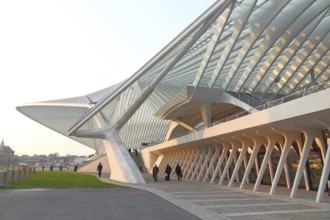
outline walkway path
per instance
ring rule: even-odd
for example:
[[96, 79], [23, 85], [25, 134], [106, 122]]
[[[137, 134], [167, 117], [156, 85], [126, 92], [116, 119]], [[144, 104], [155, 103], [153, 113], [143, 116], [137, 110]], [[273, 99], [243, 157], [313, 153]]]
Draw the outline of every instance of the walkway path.
[[298, 198], [292, 199], [289, 198], [289, 189], [282, 187], [278, 187], [276, 195], [269, 195], [269, 186], [264, 186], [260, 189], [263, 192], [255, 193], [249, 189], [243, 190], [236, 188], [229, 188], [225, 186], [211, 185], [206, 183], [182, 181], [173, 180], [169, 181], [165, 181], [161, 180], [157, 182], [152, 181], [150, 175], [146, 175], [147, 184], [143, 185], [129, 185], [132, 187], [143, 189], [153, 193], [202, 219], [209, 220], [219, 219], [234, 220], [257, 219], [269, 220], [288, 219], [293, 220], [330, 219], [330, 199], [326, 198], [325, 203], [315, 203], [316, 192], [307, 192], [301, 189], [298, 193]]

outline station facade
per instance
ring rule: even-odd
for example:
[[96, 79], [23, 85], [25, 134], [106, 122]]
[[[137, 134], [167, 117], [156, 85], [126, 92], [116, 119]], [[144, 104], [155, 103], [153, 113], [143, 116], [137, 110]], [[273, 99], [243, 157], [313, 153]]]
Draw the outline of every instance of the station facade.
[[267, 184], [271, 186], [270, 194], [276, 193], [277, 187], [287, 187], [291, 189], [290, 197], [296, 197], [298, 187], [316, 191], [316, 201], [322, 201], [330, 169], [330, 152], [328, 148], [330, 141], [330, 81], [330, 52], [330, 2], [322, 0], [305, 1], [297, 0], [241, 0], [218, 0], [211, 6], [159, 52], [128, 79], [118, 84], [84, 96], [19, 105], [16, 109], [34, 120], [53, 130], [96, 150], [93, 164], [105, 159], [110, 167], [112, 180], [130, 183], [144, 183], [143, 171], [149, 172], [156, 163], [164, 173], [166, 163], [175, 166], [178, 162], [183, 170], [183, 179], [191, 181], [200, 181], [232, 187], [246, 188], [246, 184], [254, 184], [253, 190], [258, 191], [261, 184]]

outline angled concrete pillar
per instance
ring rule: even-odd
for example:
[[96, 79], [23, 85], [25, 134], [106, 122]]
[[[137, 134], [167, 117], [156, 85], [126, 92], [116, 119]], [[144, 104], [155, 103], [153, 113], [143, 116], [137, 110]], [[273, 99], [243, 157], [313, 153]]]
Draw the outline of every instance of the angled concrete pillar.
[[[237, 154], [235, 154], [234, 157], [234, 167], [235, 169], [238, 159]], [[236, 178], [236, 181], [239, 183], [240, 182], [238, 173], [237, 172], [234, 176], [233, 174], [234, 178]], [[238, 150], [240, 149], [239, 147]]]
[[248, 148], [248, 147], [253, 145], [253, 142], [249, 139], [241, 137], [240, 140], [242, 144], [241, 152], [238, 159], [236, 164], [231, 178], [229, 182], [228, 187], [234, 186], [233, 185], [236, 174], [238, 177], [238, 173], [242, 163], [246, 155]]
[[291, 192], [290, 197], [293, 198], [295, 197], [297, 192], [303, 171], [305, 169], [307, 160], [310, 150], [310, 149], [315, 137], [317, 134], [314, 130], [307, 128], [301, 128], [301, 129], [305, 136], [305, 140], [304, 145], [298, 167], [293, 185]]
[[200, 167], [206, 155], [207, 149], [204, 147], [202, 147], [201, 152], [201, 154], [200, 154], [194, 170], [190, 180], [192, 181], [198, 173]]
[[191, 176], [193, 172], [196, 164], [198, 161], [202, 152], [198, 147], [193, 161], [194, 162], [192, 162], [186, 175], [186, 178], [184, 179], [188, 180], [190, 176], [190, 174]]
[[275, 144], [281, 142], [283, 138], [283, 137], [277, 134], [271, 133], [265, 133], [259, 132], [259, 134], [263, 136], [267, 139], [268, 143], [267, 147], [266, 145], [266, 150], [263, 161], [258, 174], [257, 179], [255, 183], [253, 191], [259, 191], [260, 185], [261, 185], [261, 181], [264, 175], [267, 165], [271, 159], [271, 157]]
[[[236, 140], [234, 140], [230, 139], [230, 140], [227, 139], [225, 140], [231, 144], [231, 150], [230, 155], [228, 159], [222, 174], [219, 181], [218, 185], [222, 185], [225, 177], [226, 172], [227, 173], [229, 173], [229, 168], [233, 162], [234, 156], [237, 152], [238, 148], [242, 145]], [[230, 179], [230, 178], [231, 177], [227, 178]]]
[[199, 173], [197, 178], [196, 181], [200, 181], [201, 180], [203, 175], [208, 163], [210, 162], [210, 158], [212, 155], [214, 151], [214, 147], [210, 147], [209, 145], [208, 150], [208, 152], [205, 158]]
[[274, 169], [273, 164], [272, 157], [271, 155], [268, 161], [268, 164], [270, 177], [271, 183], [273, 182], [274, 178]]
[[[244, 165], [245, 171], [247, 169], [248, 159], [246, 154], [244, 157]], [[249, 178], [247, 178], [246, 181], [247, 185], [249, 182]], [[251, 144], [251, 146], [252, 146], [252, 145]], [[243, 175], [244, 175], [244, 174], [243, 173]]]
[[324, 139], [323, 134], [321, 130], [320, 130], [318, 131], [317, 132], [317, 136], [315, 137], [315, 141], [318, 146], [319, 147], [321, 152], [322, 160], [325, 161], [326, 151], [326, 144]]
[[201, 113], [204, 124], [204, 128], [205, 127], [207, 128], [211, 126], [211, 110], [210, 103], [204, 103], [203, 107], [202, 105], [201, 108]]
[[174, 162], [173, 161], [172, 170], [171, 177], [174, 177], [176, 175], [175, 170], [176, 165], [179, 164], [179, 165], [181, 164], [183, 159], [185, 155], [185, 154], [184, 150], [180, 150], [178, 156]]
[[255, 134], [256, 135], [250, 136], [248, 137], [253, 140], [254, 144], [253, 151], [249, 161], [243, 177], [240, 187], [241, 190], [245, 185], [249, 175], [252, 167], [255, 162], [255, 160], [260, 149], [261, 145], [267, 142], [265, 138], [259, 135]]
[[[310, 187], [308, 177], [308, 175], [307, 171], [306, 166], [304, 166], [303, 171], [304, 178], [306, 190], [309, 191], [310, 191]], [[303, 146], [302, 141], [297, 141], [299, 151], [299, 155], [301, 159], [302, 152], [303, 150]]]
[[193, 162], [197, 153], [197, 150], [194, 146], [191, 150], [190, 156], [183, 170], [183, 177], [181, 178], [186, 179], [188, 173], [191, 165]]
[[226, 156], [228, 151], [230, 147], [231, 146], [226, 143], [222, 143], [223, 147], [223, 149], [221, 153], [221, 155], [219, 159], [213, 175], [210, 182], [211, 184], [214, 183], [216, 177], [218, 172], [219, 172], [220, 169], [223, 161]]
[[164, 159], [162, 160], [160, 165], [159, 166], [159, 173], [164, 173], [165, 169], [165, 168], [167, 164], [170, 160], [173, 155], [173, 152], [166, 152], [164, 156]]
[[105, 138], [104, 145], [111, 171], [110, 179], [121, 182], [130, 183], [145, 183], [145, 181], [135, 162], [133, 160], [131, 156], [128, 152], [125, 146], [121, 140], [119, 136], [117, 130], [112, 132], [108, 132], [104, 133]]
[[[323, 197], [326, 185], [330, 171], [330, 142], [329, 142], [326, 153], [325, 152], [324, 165], [322, 171], [321, 178], [320, 180], [316, 198], [316, 202], [322, 202], [324, 199], [324, 197]], [[330, 131], [330, 122], [322, 120], [315, 119], [316, 122], [323, 126]]]
[[274, 194], [276, 192], [276, 188], [278, 184], [280, 177], [282, 173], [283, 168], [289, 152], [291, 146], [294, 140], [298, 139], [299, 137], [299, 133], [295, 132], [286, 132], [273, 129], [275, 131], [284, 136], [285, 141], [280, 159], [277, 167], [273, 182], [271, 187], [270, 194]]
[[203, 179], [203, 182], [206, 182], [207, 177], [208, 177], [212, 170], [215, 162], [218, 157], [219, 153], [221, 149], [221, 147], [217, 147], [219, 146], [215, 147], [215, 151], [210, 162], [210, 166], [209, 166]]
[[189, 163], [192, 157], [194, 150], [189, 148], [187, 150], [187, 154], [183, 163], [182, 164], [181, 169], [182, 167], [182, 177], [184, 177], [187, 166]]
[[181, 156], [181, 152], [180, 150], [176, 150], [175, 153], [176, 154], [174, 158], [169, 162], [169, 166], [170, 165], [172, 169], [172, 174], [171, 172], [170, 176], [174, 176], [175, 172], [174, 169], [179, 160], [180, 156]]

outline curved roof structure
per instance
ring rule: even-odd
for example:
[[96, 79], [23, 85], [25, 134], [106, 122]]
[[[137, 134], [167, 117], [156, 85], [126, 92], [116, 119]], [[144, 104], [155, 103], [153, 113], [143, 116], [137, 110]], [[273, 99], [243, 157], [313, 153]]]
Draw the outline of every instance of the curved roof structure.
[[[102, 127], [120, 126], [120, 136], [128, 148], [140, 148], [142, 143], [151, 143], [164, 141], [171, 122], [175, 121], [185, 127], [177, 130], [172, 136], [177, 136], [187, 131], [196, 129], [204, 123], [200, 108], [211, 103], [212, 118], [211, 123], [245, 110], [242, 105], [247, 104], [252, 108], [265, 102], [280, 98], [312, 85], [322, 85], [329, 86], [330, 71], [329, 67], [330, 59], [329, 49], [330, 45], [330, 29], [329, 2], [325, 1], [249, 1], [225, 1], [218, 1], [199, 17], [151, 60], [119, 87], [117, 91], [104, 97], [70, 128], [69, 135], [81, 130], [94, 128], [89, 126], [94, 123], [96, 117], [102, 118]], [[222, 100], [217, 99], [223, 92], [242, 101], [241, 105], [233, 104], [224, 104]]]
[[330, 2], [322, 0], [303, 1], [299, 0], [218, 0], [126, 81], [91, 94], [80, 97], [22, 105], [16, 108], [22, 113], [42, 124], [60, 133], [78, 141], [94, 149], [99, 153], [104, 153], [104, 144], [99, 140], [105, 132], [116, 130], [126, 148], [139, 149], [198, 130], [209, 127], [237, 114], [244, 115], [258, 111], [258, 106], [298, 92], [313, 86], [324, 89], [330, 87], [330, 52]]

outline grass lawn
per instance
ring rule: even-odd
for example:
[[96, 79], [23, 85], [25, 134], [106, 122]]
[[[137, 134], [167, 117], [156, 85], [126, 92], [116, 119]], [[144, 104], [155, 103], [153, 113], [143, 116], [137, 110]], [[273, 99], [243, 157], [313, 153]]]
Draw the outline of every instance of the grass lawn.
[[68, 172], [39, 172], [37, 171], [35, 175], [27, 178], [11, 182], [8, 183], [0, 187], [0, 189], [30, 189], [34, 188], [57, 189], [81, 188], [122, 188], [123, 186], [116, 185], [100, 181], [96, 176], [85, 174], [76, 173]]

